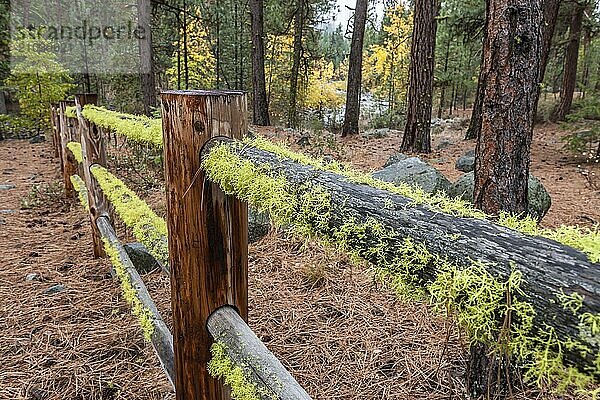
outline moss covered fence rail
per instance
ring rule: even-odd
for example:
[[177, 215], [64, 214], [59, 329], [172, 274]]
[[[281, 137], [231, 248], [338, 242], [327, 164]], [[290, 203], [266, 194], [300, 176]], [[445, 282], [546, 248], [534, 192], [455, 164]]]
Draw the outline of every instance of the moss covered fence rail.
[[[259, 139], [240, 142], [225, 138], [213, 138], [201, 151], [202, 167], [208, 179], [217, 184], [226, 193], [248, 202], [260, 210], [268, 212], [276, 223], [295, 227], [298, 232], [319, 237], [374, 264], [379, 270], [391, 277], [404, 295], [426, 297], [441, 310], [450, 310], [469, 334], [474, 348], [482, 352], [471, 357], [497, 359], [502, 354], [511, 356], [513, 364], [523, 367], [526, 379], [539, 384], [572, 385], [582, 391], [597, 384], [600, 373], [600, 272], [597, 231], [574, 232], [574, 242], [581, 245], [579, 250], [543, 236], [523, 233], [492, 222], [483, 215], [447, 198], [418, 197], [410, 188], [388, 190], [386, 184], [334, 163], [329, 165], [290, 152]], [[490, 371], [475, 370], [470, 382], [481, 381]], [[511, 218], [502, 216], [504, 224], [510, 225]], [[528, 223], [513, 219], [515, 225]], [[485, 363], [496, 370], [498, 364]]]
[[[196, 164], [189, 162], [184, 151], [177, 151], [177, 158], [169, 157], [173, 168], [166, 168], [168, 189], [177, 196], [168, 198], [168, 220], [162, 219], [140, 198], [108, 169], [104, 135], [113, 132], [137, 144], [161, 148], [162, 144], [161, 121], [113, 112], [94, 105], [97, 97], [93, 94], [75, 95], [75, 102], [63, 102], [53, 109], [57, 154], [61, 155], [61, 165], [69, 184], [65, 195], [71, 199], [75, 191], [90, 218], [95, 256], [108, 258], [113, 266], [112, 274], [120, 283], [123, 295], [139, 322], [142, 334], [152, 345], [178, 399], [202, 398], [209, 399], [265, 400], [270, 399], [293, 400], [310, 400], [309, 396], [279, 361], [264, 345], [247, 325], [247, 205], [224, 194], [217, 186], [198, 176], [200, 161], [198, 155], [202, 143], [211, 138], [210, 134], [193, 143]], [[208, 127], [214, 132], [228, 132], [239, 139], [245, 130], [245, 95], [237, 92], [197, 92], [192, 96], [195, 106], [193, 128], [172, 120], [176, 133], [168, 127], [165, 132], [183, 137], [191, 133], [195, 139]], [[115, 216], [129, 228], [148, 254], [163, 271], [171, 275], [174, 336], [163, 320], [138, 271], [144, 267], [133, 263], [126, 249], [120, 242], [113, 226]], [[189, 94], [171, 94], [188, 98]], [[198, 207], [206, 211], [197, 214]]]

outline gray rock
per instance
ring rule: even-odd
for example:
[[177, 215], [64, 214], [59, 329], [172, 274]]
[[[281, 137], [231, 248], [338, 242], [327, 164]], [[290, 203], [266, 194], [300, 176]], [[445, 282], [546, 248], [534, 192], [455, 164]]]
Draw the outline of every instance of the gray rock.
[[45, 142], [46, 139], [45, 139], [44, 135], [37, 135], [29, 139], [29, 141], [31, 144], [35, 144]]
[[0, 190], [7, 190], [16, 188], [17, 187], [13, 184], [0, 184]]
[[410, 157], [388, 166], [381, 170], [373, 173], [373, 177], [383, 181], [395, 183], [395, 184], [402, 183], [420, 187], [426, 192], [431, 193], [435, 193], [448, 190], [451, 184], [443, 174], [417, 157]]
[[142, 274], [148, 273], [153, 270], [157, 268], [162, 268], [161, 263], [154, 258], [148, 251], [146, 247], [142, 243], [136, 242], [128, 243], [123, 246], [130, 259], [134, 265], [135, 269]]
[[361, 133], [361, 136], [367, 139], [374, 139], [383, 138], [387, 137], [390, 133], [390, 129], [388, 128], [382, 128], [378, 129], [373, 129], [365, 131]]
[[444, 164], [449, 161], [447, 158], [441, 157], [443, 158], [438, 158], [430, 160], [431, 163], [434, 164]]
[[17, 210], [5, 209], [1, 209], [0, 212], [0, 214], [10, 214], [17, 213]]
[[260, 212], [253, 207], [249, 207], [248, 214], [248, 237], [249, 243], [254, 243], [258, 241], [262, 238], [267, 235], [271, 228], [271, 224], [270, 219], [268, 213]]
[[460, 171], [467, 173], [473, 171], [474, 171], [475, 160], [475, 156], [463, 155], [456, 161], [455, 168]]
[[40, 281], [41, 279], [40, 275], [36, 273], [30, 273], [26, 275], [25, 280], [28, 281]]
[[44, 294], [55, 294], [66, 290], [66, 288], [64, 285], [60, 284], [57, 284], [50, 287], [44, 291]]
[[309, 135], [303, 133], [296, 143], [297, 145], [302, 146], [306, 146], [310, 145], [310, 139]]
[[441, 141], [436, 147], [437, 150], [442, 150], [454, 145], [454, 144], [455, 143], [448, 139], [442, 139]]
[[[537, 178], [530, 174], [528, 182], [528, 201], [529, 203], [528, 214], [539, 221], [543, 218], [548, 211], [551, 205], [551, 198], [549, 194], [542, 184]], [[473, 201], [474, 182], [474, 172], [470, 172], [465, 174], [455, 183], [450, 188], [448, 194], [453, 197], [459, 197], [466, 201], [471, 202]]]
[[410, 157], [406, 155], [401, 153], [395, 153], [391, 155], [386, 162], [383, 167], [387, 167], [400, 161], [406, 160], [406, 159]]

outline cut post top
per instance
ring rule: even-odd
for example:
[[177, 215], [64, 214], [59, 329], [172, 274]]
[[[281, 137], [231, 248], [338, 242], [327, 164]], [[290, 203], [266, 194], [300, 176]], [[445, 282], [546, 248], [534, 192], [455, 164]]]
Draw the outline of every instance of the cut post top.
[[161, 95], [176, 95], [199, 96], [236, 96], [245, 95], [246, 93], [245, 91], [235, 90], [167, 90], [161, 92]]

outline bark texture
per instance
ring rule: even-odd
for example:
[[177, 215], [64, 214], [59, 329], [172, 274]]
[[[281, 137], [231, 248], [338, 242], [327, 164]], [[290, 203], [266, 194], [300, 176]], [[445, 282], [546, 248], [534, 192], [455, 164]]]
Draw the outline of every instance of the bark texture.
[[362, 76], [362, 64], [363, 56], [362, 56], [365, 27], [368, 8], [368, 0], [356, 0], [356, 5], [349, 63], [346, 103], [344, 119], [342, 130], [342, 137], [352, 134], [358, 134], [359, 130], [360, 100]]
[[485, 77], [481, 89], [483, 94], [481, 130], [478, 138], [476, 150], [474, 205], [491, 215], [497, 215], [502, 211], [520, 214], [527, 211], [528, 178], [530, 159], [530, 151], [535, 111], [539, 94], [538, 80], [542, 47], [542, 15], [541, 0], [506, 0], [488, 2], [487, 13], [487, 27], [483, 51], [482, 73]]
[[544, 78], [548, 60], [559, 11], [562, 0], [544, 0], [543, 7], [543, 36], [542, 51], [540, 67], [540, 75], [539, 79], [541, 83], [544, 79]]
[[[568, 293], [577, 292], [584, 297], [581, 312], [599, 313], [600, 309], [600, 275], [596, 273], [600, 264], [591, 263], [583, 253], [548, 239], [530, 236], [499, 226], [487, 220], [460, 218], [434, 211], [425, 206], [414, 204], [411, 200], [384, 190], [350, 182], [341, 175], [316, 170], [312, 167], [299, 164], [275, 154], [247, 146], [232, 147], [241, 157], [275, 176], [284, 176], [295, 195], [299, 197], [318, 185], [331, 195], [330, 217], [323, 229], [321, 219], [314, 223], [320, 234], [331, 235], [340, 227], [350, 221], [360, 224], [372, 217], [387, 230], [397, 233], [397, 237], [386, 236], [384, 246], [374, 231], [366, 231], [364, 236], [347, 244], [360, 255], [372, 262], [378, 262], [378, 255], [371, 249], [379, 244], [390, 261], [399, 253], [405, 237], [411, 237], [415, 243], [423, 243], [430, 253], [439, 255], [460, 266], [469, 266], [474, 259], [483, 262], [492, 275], [504, 279], [515, 269], [522, 272], [524, 300], [531, 302], [537, 311], [535, 326], [541, 329], [547, 324], [555, 329], [559, 338], [577, 337], [579, 320], [571, 311], [565, 309], [554, 297], [561, 292]], [[564, 349], [566, 359], [582, 367], [592, 365], [600, 344], [590, 339], [589, 345], [592, 351], [585, 359], [577, 350]], [[425, 282], [435, 279], [438, 265], [431, 263], [418, 276]], [[204, 157], [212, 146], [207, 146], [203, 152]]]
[[166, 182], [169, 265], [171, 269], [171, 300], [173, 315], [173, 335], [174, 341], [176, 398], [180, 400], [197, 399], [224, 400], [229, 398], [223, 384], [209, 375], [206, 365], [211, 357], [209, 349], [213, 341], [205, 326], [210, 314], [223, 305], [233, 305], [245, 320], [248, 314], [247, 279], [248, 266], [247, 227], [247, 206], [238, 200], [226, 196], [219, 187], [209, 182], [200, 168], [199, 154], [202, 147], [210, 138], [219, 135], [227, 135], [239, 139], [247, 132], [246, 115], [246, 97], [240, 92], [204, 91], [169, 91], [161, 93], [162, 102], [165, 178]]
[[431, 143], [430, 132], [434, 75], [434, 63], [437, 23], [436, 18], [439, 7], [438, 0], [415, 0], [414, 17], [414, 27], [411, 48], [411, 57], [409, 71], [409, 80], [407, 118], [401, 150], [407, 152], [431, 153]]
[[560, 102], [551, 117], [551, 121], [563, 121], [570, 110], [577, 81], [577, 70], [579, 50], [582, 27], [583, 18], [585, 7], [574, 1], [569, 31], [569, 42], [566, 49], [564, 66], [563, 79], [561, 91]]
[[252, 71], [253, 93], [253, 122], [255, 125], [266, 126], [270, 125], [270, 121], [266, 88], [264, 58], [264, 38], [263, 5], [263, 0], [250, 0], [249, 3], [251, 14], [252, 57]]

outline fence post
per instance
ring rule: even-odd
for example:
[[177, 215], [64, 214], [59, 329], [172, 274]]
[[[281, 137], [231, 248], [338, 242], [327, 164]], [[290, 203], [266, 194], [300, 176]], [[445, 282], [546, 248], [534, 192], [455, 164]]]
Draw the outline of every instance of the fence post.
[[66, 113], [66, 108], [74, 105], [74, 101], [59, 101], [60, 148], [61, 154], [63, 179], [65, 188], [65, 196], [68, 198], [72, 198], [74, 193], [74, 188], [70, 178], [77, 170], [77, 162], [74, 156], [67, 147], [67, 145], [72, 139], [71, 131], [68, 127], [68, 123]]
[[175, 362], [175, 378], [176, 396], [178, 400], [191, 399], [215, 400], [228, 399], [229, 395], [223, 385], [208, 374], [207, 368], [212, 340], [206, 325], [209, 315], [222, 305], [231, 305], [237, 310], [243, 319], [247, 321], [247, 247], [247, 205], [223, 193], [218, 186], [209, 182], [200, 168], [200, 149], [212, 137], [221, 135], [239, 139], [247, 132], [247, 114], [246, 96], [243, 92], [221, 91], [168, 91], [161, 94], [162, 104], [165, 176], [166, 180], [169, 259], [171, 270], [171, 293]]
[[75, 95], [75, 102], [77, 110], [80, 138], [82, 150], [82, 162], [84, 178], [88, 191], [89, 215], [92, 228], [92, 234], [94, 253], [95, 257], [104, 257], [105, 253], [101, 235], [96, 222], [97, 218], [101, 216], [109, 216], [109, 204], [99, 186], [91, 173], [90, 167], [96, 164], [106, 167], [106, 147], [100, 131], [96, 126], [83, 118], [80, 112], [86, 104], [96, 104], [98, 95], [89, 93]]
[[[61, 157], [60, 146], [60, 124], [58, 110], [58, 104], [51, 104], [51, 115], [52, 131], [53, 135], [52, 136], [52, 141], [54, 153], [55, 158]], [[61, 161], [61, 171], [63, 166]]]

